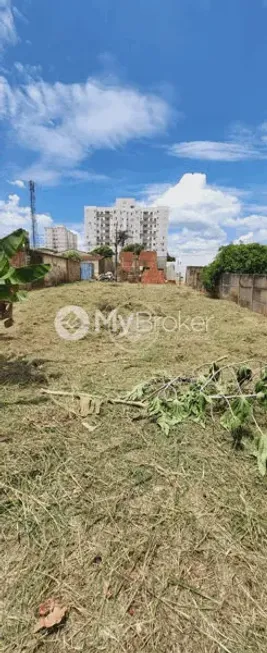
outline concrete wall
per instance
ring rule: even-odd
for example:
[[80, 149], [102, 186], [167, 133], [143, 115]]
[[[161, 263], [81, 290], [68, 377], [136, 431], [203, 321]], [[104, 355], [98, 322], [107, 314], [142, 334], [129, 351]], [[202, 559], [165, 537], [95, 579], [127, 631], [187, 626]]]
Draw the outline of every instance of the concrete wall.
[[46, 286], [55, 286], [63, 283], [74, 282], [80, 280], [80, 262], [76, 260], [70, 259], [57, 255], [38, 250], [31, 250], [31, 263], [35, 264], [40, 263], [49, 264], [51, 268], [46, 276], [33, 284], [34, 288]]
[[80, 262], [72, 259], [67, 259], [67, 266], [68, 282], [72, 283], [80, 280]]
[[255, 275], [241, 275], [228, 273], [224, 273], [221, 277], [219, 287], [219, 297], [223, 299], [228, 299], [255, 312], [263, 314], [267, 316], [267, 276]]
[[167, 263], [167, 256], [157, 256], [157, 265], [158, 269], [163, 270], [166, 275]]
[[167, 262], [166, 267], [166, 276], [168, 281], [176, 281], [176, 263], [174, 262]]
[[56, 256], [49, 254], [42, 254], [42, 262], [45, 264], [50, 264], [51, 268], [47, 275], [45, 276], [44, 281], [44, 286], [54, 286], [62, 283], [66, 283], [68, 280], [68, 259], [62, 257]]
[[186, 269], [186, 274], [185, 281], [186, 285], [198, 290], [202, 290], [203, 288], [202, 282], [201, 279], [201, 275], [203, 268], [204, 267], [198, 266], [188, 266]]

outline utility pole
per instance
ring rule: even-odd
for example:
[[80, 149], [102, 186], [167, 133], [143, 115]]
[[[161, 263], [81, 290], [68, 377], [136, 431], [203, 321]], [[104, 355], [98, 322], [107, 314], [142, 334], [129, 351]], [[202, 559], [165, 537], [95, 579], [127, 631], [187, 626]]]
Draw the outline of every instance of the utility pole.
[[35, 207], [36, 209], [35, 198], [35, 185], [34, 181], [30, 180], [29, 182], [30, 198], [31, 213], [32, 227], [32, 238], [33, 248], [36, 248], [37, 242], [37, 225]]
[[181, 284], [182, 277], [181, 272], [181, 266], [182, 262], [180, 258], [178, 257], [177, 263], [178, 273], [179, 287]]
[[118, 224], [116, 221], [115, 234], [115, 280], [117, 283], [117, 275], [118, 257]]

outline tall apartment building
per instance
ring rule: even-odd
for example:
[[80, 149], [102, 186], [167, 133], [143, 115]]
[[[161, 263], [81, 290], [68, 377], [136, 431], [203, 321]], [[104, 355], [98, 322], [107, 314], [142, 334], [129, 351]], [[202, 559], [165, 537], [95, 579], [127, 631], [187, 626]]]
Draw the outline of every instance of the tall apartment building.
[[140, 206], [134, 199], [128, 198], [118, 198], [114, 207], [106, 207], [86, 206], [84, 210], [85, 220], [85, 240], [89, 251], [94, 248], [101, 245], [107, 245], [114, 246], [116, 234], [116, 229], [126, 231], [128, 235], [127, 244], [134, 243], [139, 243], [149, 250], [155, 250], [159, 256], [166, 256], [167, 252], [167, 242], [169, 211], [168, 207], [148, 207]]
[[69, 230], [64, 226], [59, 226], [57, 227], [49, 227], [45, 228], [45, 247], [52, 250], [59, 252], [68, 250], [77, 249], [78, 245], [78, 238], [76, 234]]

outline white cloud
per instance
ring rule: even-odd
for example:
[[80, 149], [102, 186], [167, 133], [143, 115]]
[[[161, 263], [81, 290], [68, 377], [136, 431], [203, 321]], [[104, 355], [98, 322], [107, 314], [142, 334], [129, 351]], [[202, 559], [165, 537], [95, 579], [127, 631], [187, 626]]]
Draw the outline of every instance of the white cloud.
[[0, 0], [0, 52], [8, 45], [14, 45], [17, 40], [17, 36], [11, 4], [11, 0]]
[[[184, 158], [217, 161], [240, 161], [246, 159], [262, 158], [262, 155], [254, 149], [248, 146], [236, 143], [226, 142], [196, 141], [191, 142], [183, 142], [173, 145], [169, 150], [170, 153], [180, 158]], [[266, 151], [264, 158], [267, 158], [267, 153]]]
[[[8, 196], [8, 200], [0, 200], [0, 238], [19, 228], [24, 228], [30, 232], [31, 228], [31, 212], [29, 206], [21, 206], [19, 197], [16, 193]], [[44, 231], [44, 227], [52, 225], [52, 217], [48, 214], [37, 214], [38, 235], [42, 238]]]
[[60, 184], [62, 180], [71, 180], [78, 183], [87, 181], [94, 182], [102, 182], [108, 179], [106, 175], [94, 173], [89, 171], [69, 168], [65, 169], [59, 167], [58, 169], [54, 166], [43, 163], [37, 163], [25, 169], [21, 173], [25, 181], [32, 179], [39, 184], [49, 186], [54, 186]]
[[168, 186], [164, 185], [163, 193], [160, 193], [160, 186], [156, 186], [156, 192], [153, 186], [147, 187], [146, 192], [147, 203], [153, 202], [157, 205], [165, 205], [170, 207], [170, 220], [171, 224], [181, 228], [183, 226], [191, 230], [198, 231], [208, 230], [210, 234], [213, 233], [218, 235], [220, 229], [219, 224], [227, 220], [237, 218], [240, 214], [241, 206], [239, 198], [234, 195], [226, 189], [222, 189], [215, 187], [209, 185], [205, 174], [197, 173], [188, 173], [183, 176], [177, 184]]
[[28, 18], [27, 18], [15, 5], [12, 10], [15, 17], [22, 21], [24, 23], [28, 24], [29, 22]]
[[24, 181], [17, 179], [19, 180], [10, 181], [8, 182], [9, 184], [17, 187], [21, 189], [24, 189], [25, 188], [25, 184]]
[[168, 250], [170, 253], [175, 255], [180, 264], [182, 273], [184, 274], [186, 267], [190, 265], [201, 266], [209, 264], [215, 257], [220, 246], [226, 244], [226, 233], [222, 239], [211, 238], [209, 239], [203, 237], [200, 233], [193, 232], [189, 238], [184, 235], [170, 232], [168, 240]]
[[32, 79], [39, 80], [42, 72], [42, 66], [38, 65], [23, 64], [20, 62], [15, 62], [14, 65], [15, 71], [16, 71], [18, 75], [20, 80], [25, 83], [30, 83], [34, 80]]
[[252, 243], [254, 238], [254, 236], [253, 232], [249, 232], [247, 233], [242, 235], [237, 239], [234, 240], [234, 244], [245, 244]]
[[[260, 229], [259, 231], [254, 233], [254, 242], [267, 243], [267, 229]], [[256, 237], [256, 241], [255, 239]]]
[[246, 229], [256, 230], [264, 228], [267, 226], [267, 209], [265, 215], [252, 214], [248, 216], [244, 217], [238, 217], [236, 220], [230, 217], [225, 221], [226, 226], [235, 227], [236, 229], [240, 229], [248, 228]]
[[16, 136], [19, 144], [37, 154], [36, 164], [41, 174], [52, 169], [55, 174], [65, 170], [76, 169], [83, 160], [96, 149], [120, 147], [131, 139], [151, 136], [165, 129], [171, 113], [168, 104], [158, 96], [150, 94], [142, 94], [136, 89], [119, 85], [109, 85], [93, 78], [88, 79], [86, 83], [66, 84], [59, 82], [52, 84], [41, 81], [33, 81], [21, 86], [12, 87], [3, 76], [0, 80], [0, 118], [8, 123]]
[[250, 243], [254, 243], [267, 244], [267, 229], [260, 229], [258, 230], [249, 232], [240, 236], [239, 238], [234, 241], [234, 243], [241, 243], [245, 244]]
[[230, 134], [230, 139], [223, 141], [194, 141], [175, 143], [168, 149], [168, 153], [179, 158], [186, 158], [198, 160], [207, 160], [214, 161], [235, 162], [245, 160], [262, 160], [267, 159], [267, 123], [263, 123], [254, 130], [249, 129], [240, 125], [233, 128]]
[[186, 265], [205, 265], [213, 260], [220, 246], [227, 244], [233, 237], [233, 228], [235, 232], [236, 242], [263, 242], [267, 241], [267, 215], [253, 214], [245, 215], [246, 210], [253, 207], [241, 202], [243, 198], [246, 202], [246, 194], [230, 188], [221, 188], [208, 184], [206, 175], [199, 173], [185, 174], [175, 185], [157, 184], [146, 187], [143, 195], [147, 203], [170, 207], [170, 230], [168, 242], [168, 250], [182, 260], [183, 270]]

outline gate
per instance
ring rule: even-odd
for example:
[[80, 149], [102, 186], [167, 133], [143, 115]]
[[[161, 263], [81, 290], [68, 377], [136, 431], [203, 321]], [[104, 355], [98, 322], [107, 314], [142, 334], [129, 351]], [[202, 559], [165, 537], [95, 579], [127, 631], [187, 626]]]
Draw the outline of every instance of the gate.
[[94, 274], [94, 268], [93, 263], [84, 261], [85, 262], [81, 262], [81, 280], [90, 280], [93, 278]]

